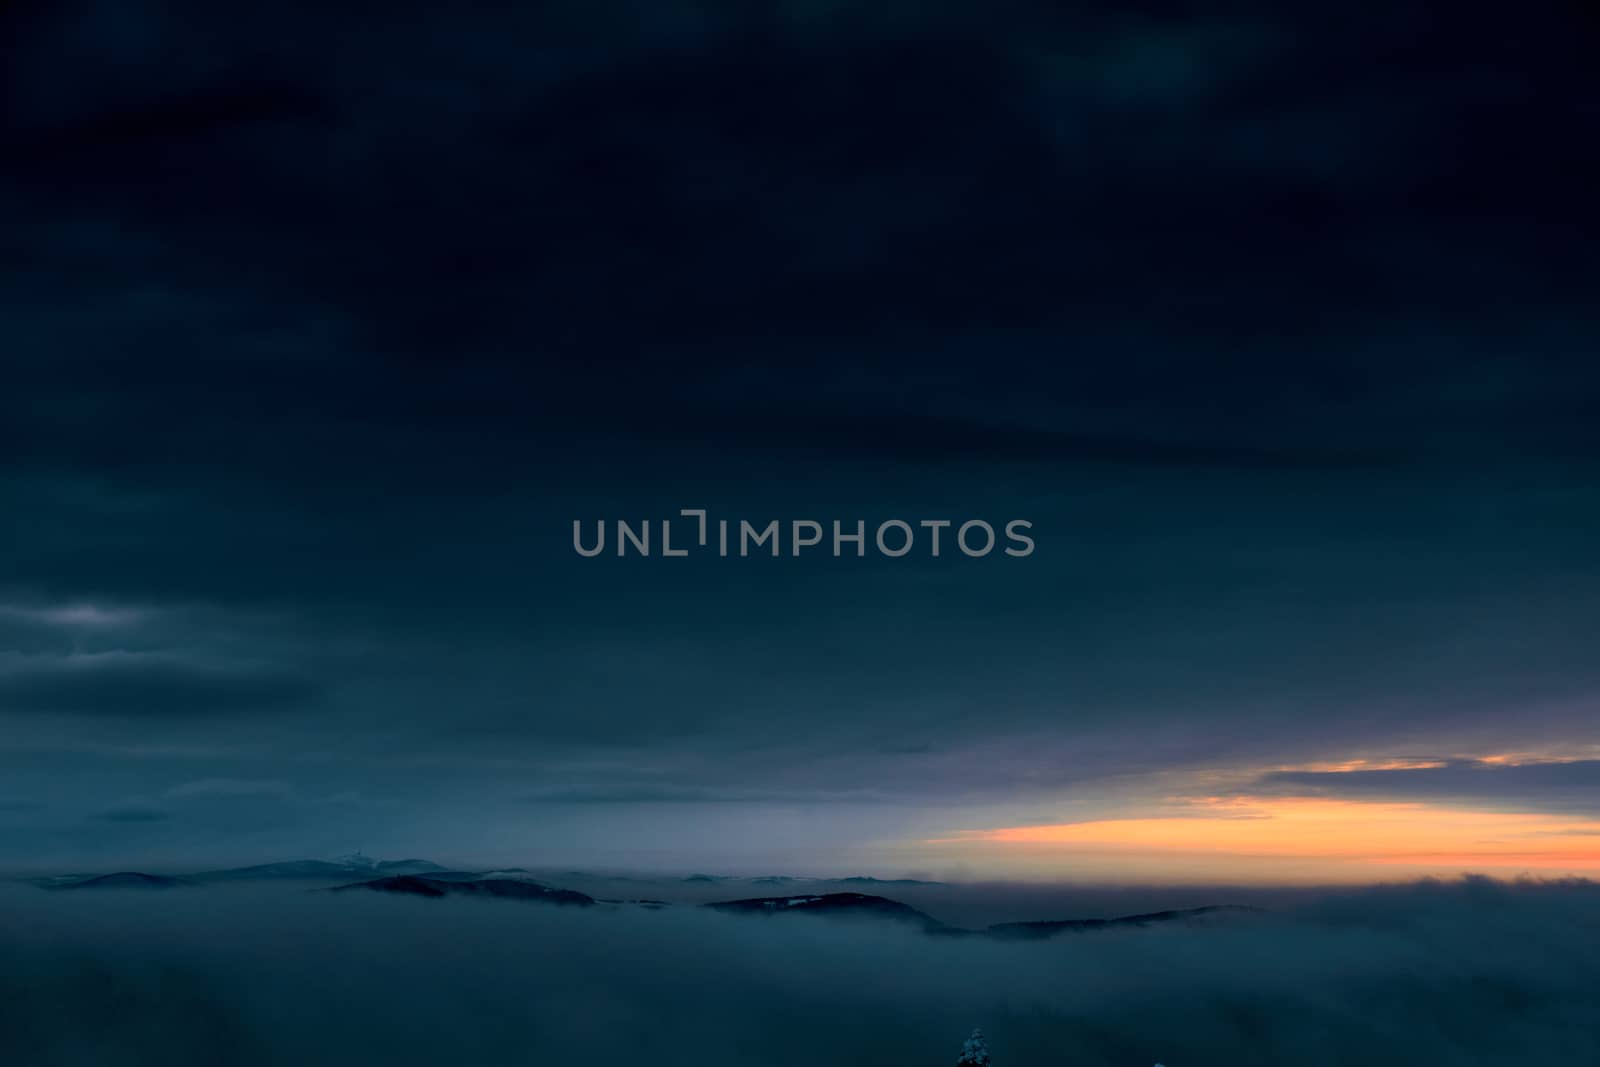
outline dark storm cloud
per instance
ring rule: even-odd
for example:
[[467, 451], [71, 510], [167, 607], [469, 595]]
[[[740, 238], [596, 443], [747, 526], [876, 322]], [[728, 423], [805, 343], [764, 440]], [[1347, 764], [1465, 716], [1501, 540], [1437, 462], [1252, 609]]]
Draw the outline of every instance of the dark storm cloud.
[[1600, 760], [1512, 764], [1452, 759], [1437, 766], [1339, 772], [1282, 771], [1264, 775], [1249, 788], [1253, 791], [1407, 800], [1472, 800], [1571, 812], [1600, 813]]
[[[512, 10], [278, 5], [257, 15], [204, 6], [84, 3], [6, 7], [0, 260], [0, 514], [0, 616], [0, 714], [24, 795], [99, 752], [131, 761], [91, 806], [200, 779], [291, 780], [310, 794], [493, 795], [597, 809], [1012, 795], [1227, 759], [1305, 759], [1341, 745], [1425, 744], [1445, 729], [1467, 752], [1519, 730], [1572, 739], [1600, 682], [1583, 638], [1597, 622], [1592, 259], [1579, 225], [1599, 181], [1582, 37], [1555, 11], [1437, 19], [1405, 3], [1370, 21], [1323, 3], [1211, 16], [1121, 5], [557, 3]], [[742, 518], [1028, 517], [1037, 523], [1039, 556], [1010, 569], [951, 561], [576, 561], [567, 539], [572, 518], [667, 516], [688, 505]]]
[[[1358, 32], [1323, 10], [1210, 19], [1016, 7], [1004, 15], [932, 6], [914, 18], [816, 17], [759, 4], [611, 26], [564, 9], [455, 18], [400, 7], [380, 33], [336, 10], [285, 10], [267, 21], [94, 8], [26, 21], [9, 128], [24, 163], [13, 183], [37, 220], [16, 237], [26, 292], [62, 285], [144, 323], [112, 331], [118, 353], [143, 350], [169, 372], [131, 375], [89, 346], [66, 358], [95, 372], [42, 384], [120, 387], [104, 415], [128, 419], [119, 450], [193, 459], [217, 444], [256, 465], [271, 455], [219, 414], [250, 396], [249, 421], [293, 457], [320, 432], [397, 437], [489, 420], [493, 439], [557, 412], [615, 430], [631, 423], [629, 408], [736, 392], [741, 381], [783, 406], [820, 409], [864, 378], [930, 380], [898, 395], [908, 415], [1007, 415], [1009, 395], [1056, 398], [1042, 417], [1088, 421], [1114, 410], [1128, 448], [1325, 448], [1343, 437], [1434, 448], [1468, 428], [1519, 447], [1587, 449], [1595, 443], [1567, 386], [1589, 381], [1570, 322], [1579, 311], [1581, 245], [1551, 220], [1505, 214], [1534, 180], [1544, 210], [1578, 205], [1596, 161], [1584, 139], [1553, 136], [1580, 116], [1582, 58], [1554, 21], [1512, 39], [1465, 15], [1445, 36], [1407, 11]], [[303, 330], [338, 337], [337, 355], [311, 366], [278, 354]], [[95, 61], [96, 77], [61, 87], [44, 58], [63, 54]], [[1512, 369], [1485, 336], [1515, 344], [1526, 364]], [[180, 292], [218, 314], [161, 303], [162, 291]], [[185, 433], [158, 417], [182, 404]], [[1545, 163], [1531, 178], [1518, 147]], [[134, 271], [149, 299], [128, 301]]]
[[656, 424], [636, 419], [630, 431], [648, 436], [705, 441], [742, 449], [789, 451], [843, 458], [881, 458], [923, 462], [1145, 465], [1152, 466], [1292, 469], [1357, 469], [1398, 463], [1409, 457], [1394, 450], [1319, 449], [1312, 445], [1269, 447], [1200, 443], [1067, 432], [1014, 425], [995, 425], [968, 419], [923, 415], [880, 414], [855, 416], [812, 413], [756, 412], [731, 416], [687, 410]]
[[8, 710], [95, 716], [180, 716], [248, 714], [303, 706], [319, 694], [319, 684], [293, 674], [249, 665], [194, 663], [170, 656], [108, 653], [97, 655], [60, 657], [37, 663], [25, 659], [0, 665], [0, 700]]
[[98, 821], [116, 823], [148, 823], [163, 822], [173, 817], [171, 812], [161, 808], [142, 804], [130, 803], [116, 806], [91, 816]]

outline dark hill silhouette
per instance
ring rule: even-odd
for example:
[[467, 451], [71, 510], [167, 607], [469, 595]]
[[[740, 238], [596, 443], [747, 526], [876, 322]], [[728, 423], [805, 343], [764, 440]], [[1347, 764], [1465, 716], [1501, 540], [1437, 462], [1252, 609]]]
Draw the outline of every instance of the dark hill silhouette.
[[597, 903], [594, 898], [576, 891], [550, 888], [527, 881], [510, 879], [485, 879], [466, 881], [435, 879], [421, 876], [401, 875], [335, 887], [328, 891], [338, 893], [360, 890], [436, 898], [451, 896], [487, 897], [531, 901], [564, 905], [589, 906]]
[[1000, 940], [1044, 940], [1062, 933], [1145, 927], [1165, 923], [1188, 922], [1228, 913], [1253, 912], [1260, 910], [1251, 907], [1220, 905], [1163, 911], [1111, 918], [1052, 920], [996, 924], [980, 930], [971, 930], [947, 925], [906, 904], [884, 897], [858, 893], [829, 893], [745, 899], [708, 903], [705, 907], [724, 912], [755, 915], [803, 914], [885, 920], [916, 925], [929, 934], [954, 937], [985, 937]]
[[415, 858], [408, 858], [399, 860], [379, 861], [374, 864], [374, 870], [385, 875], [402, 875], [406, 874], [425, 875], [446, 870], [442, 865], [427, 860]]
[[168, 889], [181, 887], [191, 884], [178, 879], [139, 872], [118, 872], [47, 886], [56, 890], [91, 889]]
[[889, 879], [861, 875], [842, 877], [826, 877], [771, 875], [741, 879], [721, 878], [702, 874], [685, 880], [707, 882], [733, 882], [742, 881], [753, 886], [788, 887], [813, 886], [840, 886], [863, 889], [871, 887], [947, 887], [949, 883], [909, 878]]
[[462, 882], [492, 880], [504, 880], [517, 881], [533, 885], [548, 885], [543, 882], [530, 876], [522, 868], [512, 868], [489, 871], [448, 870], [442, 868], [436, 871], [412, 872], [430, 880], [441, 881]]
[[943, 928], [943, 924], [924, 913], [903, 903], [886, 898], [862, 893], [848, 892], [745, 899], [710, 903], [703, 906], [714, 910], [733, 913], [771, 915], [782, 913], [881, 919], [914, 924], [930, 930]]
[[337, 880], [364, 875], [428, 875], [446, 870], [442, 866], [423, 859], [408, 859], [372, 862], [350, 859], [335, 861], [313, 860], [293, 860], [203, 872], [193, 877], [201, 881], [300, 880]]
[[294, 860], [203, 872], [194, 876], [197, 880], [208, 881], [294, 880], [336, 879], [347, 878], [359, 871], [347, 864], [318, 860]]
[[1082, 932], [1120, 928], [1140, 928], [1157, 924], [1189, 921], [1229, 913], [1248, 913], [1260, 910], [1251, 907], [1232, 905], [1212, 905], [1193, 908], [1168, 910], [1111, 918], [1032, 921], [1007, 923], [991, 925], [982, 932], [985, 936], [1007, 940], [1043, 940], [1063, 933]]

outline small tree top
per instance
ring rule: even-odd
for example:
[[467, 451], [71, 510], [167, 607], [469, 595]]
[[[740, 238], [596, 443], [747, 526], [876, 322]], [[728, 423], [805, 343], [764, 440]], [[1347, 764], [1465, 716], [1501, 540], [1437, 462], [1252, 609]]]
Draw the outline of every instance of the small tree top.
[[991, 1067], [991, 1060], [986, 1041], [981, 1029], [974, 1029], [972, 1033], [963, 1046], [960, 1058], [958, 1059], [956, 1067]]

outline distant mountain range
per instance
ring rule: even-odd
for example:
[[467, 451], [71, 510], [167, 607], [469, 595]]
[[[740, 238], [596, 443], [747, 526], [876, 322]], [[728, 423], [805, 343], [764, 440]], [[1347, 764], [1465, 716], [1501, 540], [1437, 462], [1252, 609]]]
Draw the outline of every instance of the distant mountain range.
[[298, 860], [203, 872], [191, 877], [197, 881], [300, 880], [332, 880], [350, 877], [355, 874], [397, 875], [428, 874], [447, 871], [443, 866], [426, 860], [408, 859], [389, 861], [374, 861], [358, 856], [334, 861]]
[[796, 886], [800, 885], [817, 886], [945, 886], [944, 881], [924, 881], [919, 878], [871, 878], [866, 875], [853, 875], [847, 878], [810, 878], [797, 875], [763, 875], [757, 878], [740, 878], [733, 875], [691, 875], [682, 881], [697, 881], [703, 885], [725, 885], [734, 881], [741, 881], [753, 886]]
[[798, 914], [887, 920], [916, 926], [928, 933], [943, 936], [975, 936], [1006, 940], [1043, 940], [1065, 933], [1124, 928], [1140, 928], [1163, 923], [1184, 923], [1229, 913], [1249, 913], [1259, 910], [1251, 907], [1223, 905], [1171, 910], [1112, 918], [1054, 920], [995, 924], [978, 930], [950, 926], [906, 904], [879, 896], [851, 892], [748, 899], [709, 903], [703, 907], [723, 912], [752, 915]]
[[[424, 875], [442, 877], [453, 873], [438, 864], [423, 859], [375, 860], [357, 853], [337, 860], [296, 860], [198, 872], [180, 878], [139, 872], [121, 872], [103, 875], [84, 874], [56, 876], [33, 880], [35, 885], [51, 889], [76, 888], [167, 888], [184, 885], [258, 881], [347, 881], [356, 877], [377, 877], [407, 875]], [[475, 878], [488, 876], [464, 872], [462, 877]]]
[[192, 885], [190, 882], [174, 878], [137, 872], [118, 872], [105, 875], [73, 877], [63, 880], [46, 880], [40, 883], [43, 888], [54, 890], [99, 889], [169, 889]]
[[1075, 933], [1115, 928], [1143, 927], [1171, 922], [1191, 922], [1211, 917], [1260, 912], [1257, 908], [1235, 905], [1211, 905], [1185, 909], [1166, 910], [1114, 918], [1016, 922], [990, 925], [982, 932], [987, 936], [1008, 940], [1043, 940], [1064, 933]]
[[[902, 879], [884, 879], [868, 876], [853, 876], [838, 878], [827, 878], [784, 876], [764, 876], [745, 879], [749, 884], [774, 886], [807, 884], [812, 885], [836, 884], [840, 885], [885, 886], [946, 887], [947, 883], [906, 878]], [[690, 880], [714, 880], [709, 876], [693, 876]], [[739, 879], [713, 879], [719, 881], [734, 881]]]
[[[453, 870], [423, 859], [379, 861], [358, 855], [338, 860], [298, 860], [203, 872], [182, 878], [130, 871], [96, 875], [74, 875], [36, 880], [35, 884], [50, 890], [148, 890], [258, 881], [303, 881], [344, 882], [325, 891], [344, 894], [355, 890], [427, 898], [464, 897], [521, 901], [582, 907], [630, 905], [654, 910], [670, 906], [668, 901], [648, 898], [630, 899], [598, 898], [579, 891], [546, 884], [521, 867], [485, 871]], [[982, 937], [1009, 941], [1050, 939], [1063, 934], [1212, 921], [1260, 909], [1229, 904], [1143, 913], [1111, 918], [1066, 919], [1000, 923], [976, 930], [951, 926], [901, 901], [864, 892], [796, 892], [781, 896], [741, 898], [702, 904], [704, 908], [728, 914], [770, 916], [793, 914], [893, 923], [943, 937]], [[724, 876], [692, 875], [682, 881], [706, 884], [734, 883], [808, 886], [849, 885], [926, 887], [944, 884], [910, 879], [886, 880], [863, 876], [838, 879], [793, 878], [779, 875], [745, 879]]]
[[930, 931], [943, 928], [943, 924], [924, 913], [903, 903], [879, 896], [850, 892], [747, 899], [708, 903], [704, 907], [717, 911], [742, 914], [774, 915], [782, 913], [820, 915], [832, 917], [869, 918], [911, 924]]
[[470, 880], [440, 879], [410, 875], [402, 875], [354, 883], [332, 888], [329, 892], [339, 893], [360, 890], [435, 898], [453, 896], [489, 897], [578, 906], [591, 906], [597, 903], [596, 899], [577, 891], [551, 888], [526, 880], [499, 878], [487, 878]]

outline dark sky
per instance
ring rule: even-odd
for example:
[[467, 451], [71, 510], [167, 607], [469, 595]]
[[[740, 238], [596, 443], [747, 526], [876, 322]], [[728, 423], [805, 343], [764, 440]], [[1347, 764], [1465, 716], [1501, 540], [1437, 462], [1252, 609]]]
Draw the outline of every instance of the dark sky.
[[[1600, 438], [1595, 189], [1600, 188], [1595, 16], [1574, 2], [1491, 12], [1418, 5], [977, 4], [563, 0], [536, 5], [411, 5], [13, 4], [0, 11], [0, 516], [0, 865], [215, 862], [346, 851], [664, 867], [1011, 870], [1006, 859], [917, 844], [961, 831], [1148, 814], [1214, 795], [1462, 805], [1563, 817], [1600, 817]], [[580, 559], [571, 549], [572, 520], [659, 519], [696, 506], [732, 519], [1029, 519], [1038, 545], [1032, 557]]]

